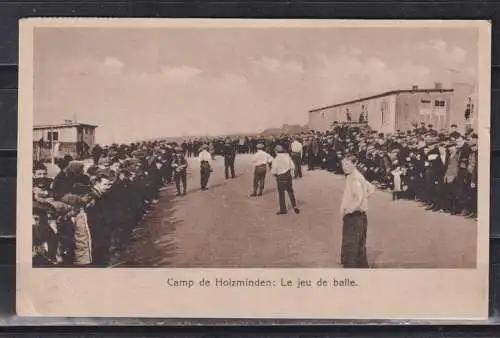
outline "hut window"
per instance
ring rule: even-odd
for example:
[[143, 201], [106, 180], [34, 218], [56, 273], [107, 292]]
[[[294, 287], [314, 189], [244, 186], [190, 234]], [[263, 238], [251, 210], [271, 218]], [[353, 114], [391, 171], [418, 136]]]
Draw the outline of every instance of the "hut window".
[[444, 100], [435, 100], [434, 105], [437, 108], [444, 108], [446, 105], [446, 101]]
[[57, 132], [48, 132], [47, 135], [48, 140], [51, 141], [59, 141], [59, 133]]
[[434, 109], [434, 113], [438, 115], [444, 115], [446, 112], [446, 101], [444, 100], [435, 100], [434, 104], [435, 108]]

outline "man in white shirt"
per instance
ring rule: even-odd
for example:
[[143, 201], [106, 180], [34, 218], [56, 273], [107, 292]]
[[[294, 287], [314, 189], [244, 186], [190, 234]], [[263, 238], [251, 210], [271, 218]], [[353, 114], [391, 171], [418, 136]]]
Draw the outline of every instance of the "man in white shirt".
[[368, 203], [368, 198], [375, 190], [374, 186], [366, 180], [360, 172], [356, 169], [355, 160], [352, 156], [346, 156], [342, 161], [343, 170], [346, 176], [346, 184], [340, 210], [343, 220], [341, 256], [341, 262], [344, 268], [368, 268], [366, 253], [367, 219]]
[[[253, 193], [249, 196], [253, 197], [258, 196], [262, 196], [263, 190], [264, 190], [265, 180], [268, 165], [270, 166], [273, 160], [273, 157], [263, 150], [265, 146], [262, 144], [256, 144], [257, 151], [254, 156], [253, 165], [254, 163], [254, 168]], [[259, 192], [257, 193], [258, 188]]]
[[286, 153], [284, 149], [281, 145], [277, 145], [275, 149], [277, 155], [272, 162], [271, 167], [271, 173], [276, 177], [279, 197], [279, 202], [280, 210], [276, 213], [279, 215], [286, 214], [287, 212], [285, 202], [285, 191], [287, 192], [294, 210], [297, 215], [300, 211], [296, 205], [296, 201], [293, 188], [293, 183], [292, 172], [295, 168], [294, 164], [288, 153]]
[[294, 140], [291, 145], [291, 157], [294, 163], [295, 167], [294, 174], [294, 178], [301, 178], [302, 176], [302, 165], [301, 167], [303, 152], [303, 147], [301, 143], [296, 136], [295, 138], [294, 136]]
[[201, 150], [199, 154], [198, 153], [198, 158], [200, 162], [200, 176], [201, 190], [206, 191], [204, 190], [208, 190], [207, 186], [211, 172], [212, 172], [212, 155], [208, 152], [209, 146], [205, 144], [201, 145]]

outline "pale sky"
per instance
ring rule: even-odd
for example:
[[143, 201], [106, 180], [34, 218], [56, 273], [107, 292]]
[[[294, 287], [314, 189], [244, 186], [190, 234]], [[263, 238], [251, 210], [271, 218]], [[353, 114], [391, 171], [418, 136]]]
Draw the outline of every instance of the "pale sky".
[[432, 88], [437, 81], [448, 87], [454, 82], [477, 83], [477, 33], [476, 29], [354, 28], [230, 28], [218, 29], [174, 28], [121, 29], [87, 28], [37, 28], [35, 32], [35, 123], [60, 123], [75, 116], [79, 122], [98, 124], [97, 141], [102, 143], [134, 141], [145, 138], [189, 135], [257, 132], [284, 124], [307, 124], [308, 110], [390, 90], [410, 89], [413, 84]]

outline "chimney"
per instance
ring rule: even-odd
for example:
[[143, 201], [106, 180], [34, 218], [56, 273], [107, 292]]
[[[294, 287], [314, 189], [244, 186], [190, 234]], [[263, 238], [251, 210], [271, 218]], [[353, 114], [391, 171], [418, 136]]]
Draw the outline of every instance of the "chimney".
[[413, 85], [412, 88], [412, 90], [418, 90], [419, 89], [418, 85]]
[[440, 82], [436, 82], [435, 85], [435, 89], [442, 89], [442, 83]]

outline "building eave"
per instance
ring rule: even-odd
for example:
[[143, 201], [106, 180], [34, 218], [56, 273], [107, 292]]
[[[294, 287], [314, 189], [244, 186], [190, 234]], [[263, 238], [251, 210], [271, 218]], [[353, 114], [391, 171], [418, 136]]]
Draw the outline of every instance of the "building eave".
[[53, 129], [62, 128], [83, 127], [92, 128], [98, 128], [98, 126], [84, 123], [67, 123], [65, 124], [55, 124], [39, 125], [35, 125], [34, 124], [33, 129], [37, 130], [42, 129], [48, 129], [55, 128]]
[[411, 90], [395, 90], [382, 93], [370, 96], [344, 102], [328, 106], [313, 109], [308, 111], [311, 113], [318, 112], [324, 110], [343, 106], [351, 104], [365, 101], [377, 98], [394, 95], [405, 93], [425, 93], [448, 92], [453, 92], [453, 89], [417, 89]]

